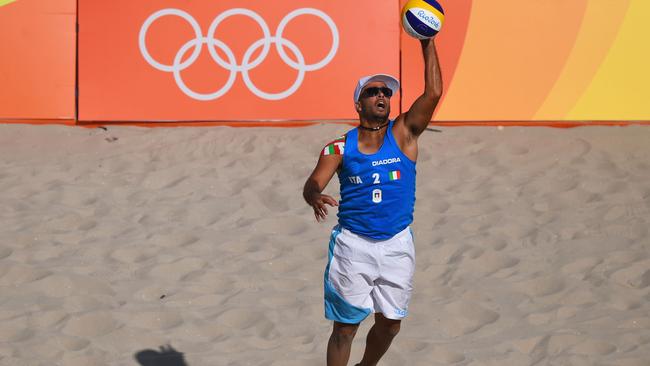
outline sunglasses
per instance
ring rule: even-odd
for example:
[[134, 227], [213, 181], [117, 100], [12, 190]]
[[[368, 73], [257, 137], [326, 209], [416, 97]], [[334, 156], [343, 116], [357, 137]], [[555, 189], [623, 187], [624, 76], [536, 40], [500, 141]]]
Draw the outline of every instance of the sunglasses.
[[391, 89], [387, 87], [368, 87], [362, 92], [361, 97], [365, 98], [368, 97], [372, 97], [377, 96], [380, 92], [385, 96], [389, 98], [391, 97], [393, 93], [392, 89]]

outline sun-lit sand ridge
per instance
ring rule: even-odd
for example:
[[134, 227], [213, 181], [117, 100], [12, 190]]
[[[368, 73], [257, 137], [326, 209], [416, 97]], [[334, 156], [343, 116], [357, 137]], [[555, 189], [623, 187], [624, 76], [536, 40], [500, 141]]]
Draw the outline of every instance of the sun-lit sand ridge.
[[[188, 366], [249, 365], [322, 365], [330, 324], [322, 317], [322, 274], [326, 260], [329, 231], [336, 221], [333, 213], [326, 224], [317, 224], [301, 197], [302, 184], [313, 167], [320, 147], [349, 128], [341, 124], [292, 129], [174, 128], [110, 127], [106, 130], [50, 126], [1, 125], [0, 134], [0, 366], [50, 366], [139, 365], [136, 356], [169, 345], [182, 354]], [[416, 289], [407, 320], [383, 364], [418, 366], [445, 365], [497, 365], [648, 366], [650, 349], [650, 127], [582, 127], [577, 129], [465, 127], [427, 133], [422, 137], [414, 231], [417, 251]], [[354, 346], [352, 361], [358, 361], [368, 324], [364, 323]], [[336, 195], [338, 183], [335, 179], [326, 191]]]

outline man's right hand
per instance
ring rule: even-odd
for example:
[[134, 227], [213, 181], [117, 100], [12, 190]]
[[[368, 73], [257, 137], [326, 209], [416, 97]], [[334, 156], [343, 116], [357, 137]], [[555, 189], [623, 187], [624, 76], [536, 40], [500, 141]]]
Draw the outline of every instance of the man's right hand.
[[313, 208], [315, 217], [318, 222], [324, 221], [328, 213], [327, 205], [334, 207], [338, 205], [338, 201], [331, 196], [321, 193], [325, 188], [342, 162], [342, 155], [329, 155], [325, 156], [321, 155], [314, 170], [310, 176], [306, 181], [303, 190], [303, 197], [307, 203]]
[[332, 197], [328, 195], [317, 193], [314, 197], [309, 200], [309, 204], [312, 206], [316, 220], [319, 222], [325, 221], [328, 213], [327, 205], [334, 207], [338, 206], [338, 202]]

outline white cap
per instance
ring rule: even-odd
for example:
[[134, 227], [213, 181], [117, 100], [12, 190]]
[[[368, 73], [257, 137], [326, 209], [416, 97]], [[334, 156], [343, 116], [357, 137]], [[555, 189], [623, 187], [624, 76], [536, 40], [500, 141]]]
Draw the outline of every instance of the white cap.
[[377, 81], [384, 82], [387, 87], [391, 89], [394, 96], [399, 91], [400, 85], [398, 80], [392, 76], [385, 74], [376, 74], [360, 78], [356, 86], [354, 93], [354, 103], [358, 102], [361, 92], [366, 85], [371, 82]]

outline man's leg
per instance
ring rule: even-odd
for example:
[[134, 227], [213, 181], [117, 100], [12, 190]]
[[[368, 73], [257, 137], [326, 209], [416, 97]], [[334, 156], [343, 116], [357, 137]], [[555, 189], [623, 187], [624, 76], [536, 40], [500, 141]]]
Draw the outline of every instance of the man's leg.
[[332, 333], [329, 339], [327, 351], [327, 366], [346, 366], [349, 359], [352, 342], [359, 326], [359, 324], [347, 324], [336, 322], [334, 322]]
[[388, 319], [380, 313], [375, 313], [375, 323], [370, 330], [367, 336], [365, 352], [362, 360], [359, 366], [375, 366], [388, 349], [393, 339], [398, 333], [400, 329], [401, 320], [396, 320]]

